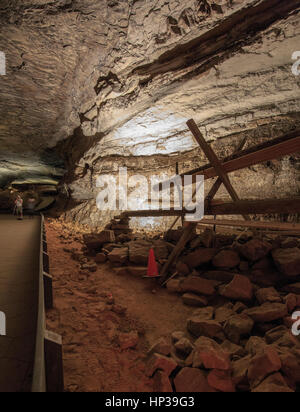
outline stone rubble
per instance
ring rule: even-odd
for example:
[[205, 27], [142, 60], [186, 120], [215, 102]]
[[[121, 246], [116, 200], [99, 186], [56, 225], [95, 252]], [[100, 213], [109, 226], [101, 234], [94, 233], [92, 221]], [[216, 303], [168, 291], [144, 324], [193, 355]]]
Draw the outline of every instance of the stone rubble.
[[[200, 235], [195, 235], [171, 269], [176, 275], [165, 284], [168, 291], [182, 297], [183, 304], [196, 309], [188, 319], [185, 331], [176, 331], [170, 336], [161, 338], [150, 348], [146, 370], [147, 376], [152, 377], [154, 388], [161, 391], [193, 392], [233, 392], [237, 391], [254, 392], [294, 392], [300, 389], [300, 340], [291, 334], [292, 321], [291, 316], [294, 311], [300, 311], [300, 255], [299, 242], [291, 238], [287, 239], [255, 238], [243, 236], [236, 240], [231, 237], [230, 244], [210, 230], [206, 230]], [[102, 234], [85, 238], [86, 252], [98, 264], [103, 264], [107, 261], [120, 276], [146, 276], [148, 258], [150, 247], [154, 249], [159, 268], [165, 263], [181, 235], [182, 230], [172, 230], [163, 235], [150, 238], [146, 236], [135, 235], [128, 229], [124, 229], [131, 238], [130, 242], [123, 239], [120, 226], [113, 225]], [[100, 241], [109, 240], [109, 244]]]

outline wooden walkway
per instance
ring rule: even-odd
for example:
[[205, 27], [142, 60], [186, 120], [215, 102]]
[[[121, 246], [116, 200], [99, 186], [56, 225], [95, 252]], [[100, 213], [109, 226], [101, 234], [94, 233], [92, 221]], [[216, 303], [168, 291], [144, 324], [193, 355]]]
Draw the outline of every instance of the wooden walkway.
[[0, 336], [0, 392], [27, 392], [31, 390], [36, 333], [39, 263], [40, 237], [40, 217], [30, 220], [26, 217], [22, 222], [11, 216], [0, 215], [0, 311], [6, 314], [6, 336]]

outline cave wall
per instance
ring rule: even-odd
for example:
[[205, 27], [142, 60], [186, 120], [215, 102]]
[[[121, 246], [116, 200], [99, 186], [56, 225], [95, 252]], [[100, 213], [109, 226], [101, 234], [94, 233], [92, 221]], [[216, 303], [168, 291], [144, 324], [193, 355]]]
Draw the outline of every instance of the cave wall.
[[[300, 97], [298, 77], [292, 73], [292, 53], [297, 50], [300, 38], [299, 0], [192, 0], [180, 1], [118, 0], [3, 0], [0, 6], [0, 49], [7, 53], [8, 75], [0, 78], [0, 146], [6, 153], [13, 152], [14, 156], [26, 152], [29, 157], [50, 147], [64, 158], [68, 172], [63, 181], [68, 185], [70, 197], [66, 217], [95, 227], [107, 223], [111, 214], [102, 214], [97, 210], [95, 201], [97, 190], [95, 183], [98, 175], [106, 173], [117, 173], [118, 166], [127, 166], [130, 172], [150, 174], [162, 173], [173, 174], [177, 161], [181, 172], [205, 164], [206, 160], [194, 141], [186, 125], [188, 118], [194, 118], [206, 139], [214, 145], [220, 157], [230, 154], [246, 136], [247, 147], [299, 128]], [[232, 181], [241, 197], [246, 198], [299, 195], [299, 154], [280, 161], [258, 166], [232, 174]], [[220, 196], [226, 196], [225, 191], [220, 191]]]

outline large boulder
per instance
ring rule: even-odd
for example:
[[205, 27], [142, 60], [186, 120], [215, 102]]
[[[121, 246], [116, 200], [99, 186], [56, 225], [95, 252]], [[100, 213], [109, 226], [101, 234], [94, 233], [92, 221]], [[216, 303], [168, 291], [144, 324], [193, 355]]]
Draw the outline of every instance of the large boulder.
[[267, 302], [260, 306], [245, 310], [243, 313], [245, 313], [252, 318], [255, 322], [259, 323], [263, 323], [270, 322], [277, 320], [282, 319], [288, 314], [287, 310], [287, 306], [285, 304], [277, 303], [273, 303]]
[[223, 330], [221, 324], [213, 320], [214, 309], [211, 307], [205, 307], [207, 308], [199, 309], [194, 312], [192, 316], [188, 319], [187, 324], [187, 328], [189, 332], [193, 335], [197, 337], [201, 336], [206, 336], [212, 338], [217, 338], [223, 341], [224, 337]]
[[135, 241], [129, 242], [129, 261], [132, 263], [142, 266], [147, 266], [148, 264], [149, 252], [152, 246], [151, 242], [146, 241], [142, 240], [139, 240]]
[[236, 358], [236, 357], [240, 358], [246, 356], [246, 351], [242, 346], [235, 344], [232, 342], [228, 340], [225, 340], [221, 345], [222, 349], [226, 352], [229, 353], [231, 358]]
[[260, 353], [263, 353], [266, 347], [268, 346], [266, 342], [262, 337], [256, 336], [251, 336], [249, 340], [247, 342], [245, 348], [246, 351], [253, 356], [254, 356]]
[[[155, 240], [153, 243], [153, 247], [156, 259], [159, 260], [163, 259], [167, 259], [170, 253], [170, 244], [164, 241], [159, 239], [160, 240]], [[173, 247], [175, 246], [171, 245], [173, 249]]]
[[296, 247], [297, 248], [285, 249], [277, 249], [272, 252], [272, 255], [275, 263], [279, 270], [286, 276], [291, 277], [300, 275], [300, 249]]
[[235, 275], [233, 279], [228, 285], [222, 286], [219, 289], [219, 291], [220, 295], [226, 297], [230, 299], [241, 301], [248, 301], [252, 300], [253, 294], [253, 286], [249, 279], [245, 276], [241, 275]]
[[173, 392], [172, 386], [168, 376], [164, 371], [159, 370], [154, 374], [153, 379], [153, 388], [154, 392], [159, 393], [169, 393]]
[[235, 275], [235, 274], [231, 272], [218, 270], [213, 270], [215, 271], [208, 271], [202, 274], [203, 277], [208, 279], [218, 281], [227, 283], [232, 281]]
[[186, 293], [182, 296], [183, 302], [184, 304], [188, 306], [202, 307], [206, 307], [208, 304], [207, 298], [190, 293]]
[[157, 353], [158, 354], [166, 356], [169, 356], [172, 348], [170, 342], [169, 344], [165, 338], [160, 338], [158, 341], [153, 344], [148, 353], [149, 354]]
[[104, 244], [110, 243], [114, 243], [115, 241], [115, 235], [113, 231], [109, 230], [105, 230], [98, 234], [88, 235], [84, 235], [83, 238], [84, 242], [89, 250], [100, 250]]
[[289, 388], [285, 381], [283, 377], [280, 373], [276, 373], [269, 376], [259, 385], [252, 390], [252, 392], [259, 393], [288, 393], [295, 392], [290, 388]]
[[165, 372], [167, 376], [170, 376], [173, 371], [177, 368], [177, 364], [173, 359], [160, 354], [154, 353], [148, 360], [146, 367], [146, 374], [148, 377], [152, 377], [157, 370], [161, 370]]
[[215, 390], [209, 386], [206, 376], [204, 371], [194, 368], [186, 367], [181, 370], [174, 379], [174, 383], [176, 391], [180, 393], [185, 392], [183, 393], [193, 392], [204, 393], [215, 392]]
[[250, 335], [254, 325], [254, 321], [248, 316], [245, 314], [240, 314], [242, 315], [237, 315], [230, 317], [230, 318], [226, 323], [224, 327], [224, 329], [225, 333], [229, 340], [236, 344], [240, 344], [241, 337], [249, 336]]
[[182, 259], [184, 263], [188, 265], [191, 270], [197, 267], [207, 263], [211, 262], [217, 252], [217, 249], [209, 248], [200, 248], [195, 251], [189, 254]]
[[237, 252], [233, 250], [222, 250], [214, 257], [212, 262], [213, 264], [216, 268], [232, 268], [237, 267], [240, 263], [240, 258]]
[[250, 387], [248, 379], [248, 369], [250, 365], [251, 359], [251, 355], [247, 355], [249, 356], [244, 357], [233, 362], [232, 363], [232, 377], [233, 381], [237, 388], [244, 391], [249, 391]]
[[224, 323], [230, 318], [235, 315], [236, 315], [235, 311], [233, 309], [233, 305], [232, 304], [226, 305], [215, 309], [215, 319], [217, 322]]
[[105, 263], [107, 260], [107, 255], [106, 255], [103, 253], [98, 253], [95, 258], [95, 262], [101, 264]]
[[229, 354], [222, 349], [220, 345], [213, 340], [209, 338], [201, 336], [195, 343], [195, 347], [193, 361], [193, 367], [203, 367], [207, 369], [229, 370], [231, 366]]
[[250, 280], [254, 283], [262, 287], [270, 287], [275, 285], [279, 283], [282, 279], [283, 275], [281, 274], [275, 268], [273, 269], [258, 269], [252, 270], [250, 276]]
[[258, 301], [261, 304], [268, 302], [274, 303], [275, 302], [280, 303], [283, 301], [282, 300], [279, 294], [275, 288], [273, 287], [269, 287], [271, 288], [266, 288], [258, 289], [255, 294]]
[[184, 337], [182, 338], [174, 344], [175, 347], [177, 352], [181, 355], [185, 356], [186, 357], [191, 353], [194, 347], [190, 340]]
[[283, 290], [287, 292], [292, 293], [299, 295], [300, 295], [300, 282], [295, 283], [291, 284], [285, 286], [283, 289]]
[[193, 335], [197, 337], [202, 336], [217, 339], [222, 341], [226, 338], [225, 337], [222, 326], [221, 324], [214, 320], [203, 320], [196, 318], [198, 317], [193, 317], [188, 320], [187, 327], [188, 331]]
[[272, 373], [277, 372], [281, 369], [281, 361], [279, 356], [277, 352], [274, 348], [270, 346], [266, 346], [263, 352], [258, 353], [257, 355], [252, 358], [248, 371], [248, 377], [251, 387], [255, 387], [261, 383], [266, 377]]
[[210, 371], [207, 378], [209, 385], [215, 389], [221, 392], [228, 393], [232, 393], [236, 391], [234, 383], [231, 376], [231, 372], [229, 371], [219, 370], [215, 369], [211, 371]]
[[253, 239], [243, 245], [239, 245], [239, 251], [244, 257], [250, 261], [254, 262], [259, 260], [263, 258], [268, 255], [272, 248], [272, 245], [269, 243], [260, 239]]
[[215, 288], [215, 282], [207, 279], [204, 279], [200, 277], [192, 276], [187, 277], [189, 278], [184, 279], [182, 283], [181, 284], [181, 288], [182, 292], [186, 292], [195, 293], [201, 295], [210, 296], [214, 295], [216, 291]]
[[278, 348], [278, 352], [281, 362], [281, 369], [285, 376], [287, 376], [294, 384], [299, 385], [300, 381], [300, 349], [294, 348], [291, 350], [287, 348], [281, 347], [282, 348]]
[[108, 258], [111, 263], [118, 265], [123, 265], [127, 262], [128, 258], [128, 248], [126, 247], [124, 248], [119, 248], [115, 249], [111, 252], [108, 254]]

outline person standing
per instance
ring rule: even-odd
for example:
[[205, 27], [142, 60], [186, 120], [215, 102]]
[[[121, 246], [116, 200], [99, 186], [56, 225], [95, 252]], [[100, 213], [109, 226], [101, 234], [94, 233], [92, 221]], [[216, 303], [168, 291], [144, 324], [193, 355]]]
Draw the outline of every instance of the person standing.
[[32, 196], [28, 199], [27, 204], [28, 211], [29, 217], [29, 219], [33, 219], [34, 217], [35, 207], [36, 203], [36, 199]]
[[23, 200], [21, 196], [19, 194], [15, 202], [16, 212], [18, 219], [19, 220], [23, 220]]

